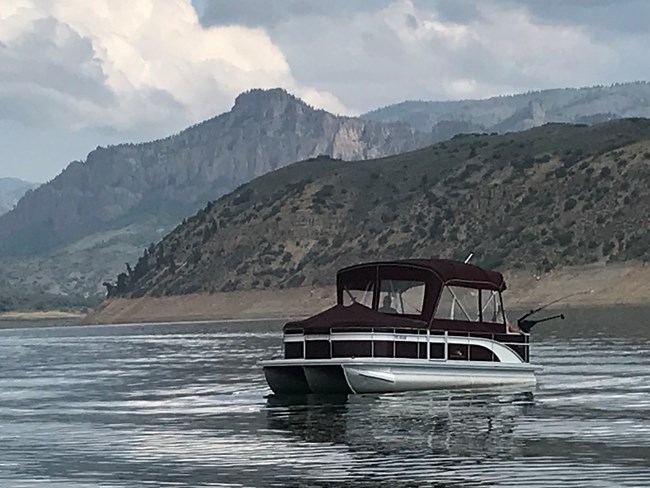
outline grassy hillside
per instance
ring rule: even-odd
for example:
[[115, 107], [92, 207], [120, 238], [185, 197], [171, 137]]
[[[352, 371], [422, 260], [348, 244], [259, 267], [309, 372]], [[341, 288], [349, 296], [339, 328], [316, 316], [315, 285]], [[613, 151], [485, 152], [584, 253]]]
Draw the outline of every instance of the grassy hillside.
[[113, 296], [170, 295], [254, 288], [285, 287], [332, 282], [336, 268], [363, 260], [405, 257], [463, 257], [474, 250], [477, 263], [494, 268], [525, 268], [542, 271], [559, 266], [606, 261], [644, 260], [650, 258], [650, 121], [646, 119], [625, 119], [594, 126], [550, 124], [520, 133], [457, 136], [453, 140], [399, 156], [358, 162], [334, 160], [303, 161], [261, 177], [210, 204], [149, 249], [134, 267], [118, 277]]

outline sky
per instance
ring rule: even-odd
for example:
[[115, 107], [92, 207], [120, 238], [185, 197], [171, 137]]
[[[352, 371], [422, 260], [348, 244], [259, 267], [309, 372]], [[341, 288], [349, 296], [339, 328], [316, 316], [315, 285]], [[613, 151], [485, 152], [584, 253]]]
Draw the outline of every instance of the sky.
[[98, 0], [0, 0], [0, 177], [10, 176], [37, 182], [49, 181], [73, 160], [82, 160], [96, 146], [150, 140], [178, 132], [188, 126], [229, 110], [238, 94], [251, 88], [283, 87], [313, 105], [339, 114], [354, 115], [404, 100], [445, 100], [478, 98], [550, 88], [587, 86], [649, 79], [650, 0]]

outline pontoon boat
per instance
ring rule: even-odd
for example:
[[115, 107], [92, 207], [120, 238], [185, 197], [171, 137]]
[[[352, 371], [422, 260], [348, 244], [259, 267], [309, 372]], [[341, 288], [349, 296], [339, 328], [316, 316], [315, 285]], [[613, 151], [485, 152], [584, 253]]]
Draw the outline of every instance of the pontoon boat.
[[502, 293], [507, 287], [500, 273], [469, 264], [450, 260], [411, 260], [365, 263], [341, 269], [337, 275], [337, 305], [305, 320], [286, 323], [283, 329], [284, 358], [261, 361], [268, 384], [276, 394], [303, 393], [356, 393], [389, 392], [457, 387], [535, 383], [535, 367], [529, 363], [529, 334], [512, 327], [507, 321], [502, 302]]

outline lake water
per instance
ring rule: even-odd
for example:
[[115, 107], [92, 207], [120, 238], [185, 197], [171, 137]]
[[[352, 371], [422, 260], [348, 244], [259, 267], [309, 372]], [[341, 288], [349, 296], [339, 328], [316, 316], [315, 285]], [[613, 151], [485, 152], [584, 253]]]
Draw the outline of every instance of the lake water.
[[532, 358], [543, 367], [537, 388], [527, 390], [445, 391], [339, 397], [304, 397], [288, 402], [272, 398], [256, 361], [280, 353], [280, 322], [214, 324], [20, 328], [0, 330], [0, 487], [55, 486], [66, 487], [127, 486], [320, 486], [325, 487], [370, 486], [428, 486], [443, 487], [488, 486], [650, 486], [650, 308], [611, 308], [594, 311], [569, 309], [566, 321], [541, 324], [533, 330]]

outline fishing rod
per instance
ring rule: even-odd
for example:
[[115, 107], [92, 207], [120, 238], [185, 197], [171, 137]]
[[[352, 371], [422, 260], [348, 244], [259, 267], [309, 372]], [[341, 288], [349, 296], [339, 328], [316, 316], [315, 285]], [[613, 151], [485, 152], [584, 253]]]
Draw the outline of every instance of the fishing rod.
[[554, 304], [572, 297], [574, 296], [591, 293], [591, 291], [584, 290], [586, 291], [577, 292], [569, 294], [554, 300], [540, 307], [531, 310], [518, 319], [517, 320], [517, 327], [525, 333], [529, 333], [533, 326], [539, 323], [556, 319], [564, 320], [564, 314], [560, 314], [540, 319], [526, 319], [530, 316]]
[[517, 325], [521, 331], [525, 333], [529, 333], [533, 326], [539, 323], [556, 319], [564, 320], [565, 317], [564, 314], [558, 314], [553, 316], [547, 317], [540, 319], [526, 320], [518, 319]]

